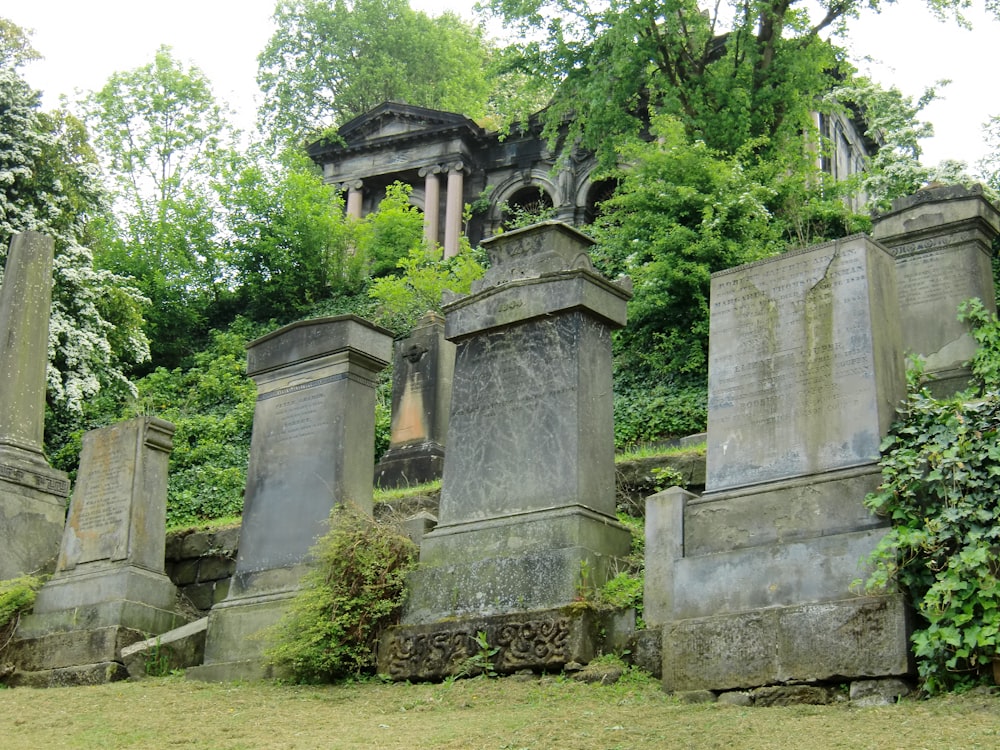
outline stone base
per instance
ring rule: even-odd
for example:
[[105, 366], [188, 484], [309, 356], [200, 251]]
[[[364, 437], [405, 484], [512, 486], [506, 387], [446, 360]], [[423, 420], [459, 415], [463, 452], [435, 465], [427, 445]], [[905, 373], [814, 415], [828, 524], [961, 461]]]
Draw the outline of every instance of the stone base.
[[66, 498], [69, 493], [69, 483], [65, 475], [42, 464], [34, 464], [26, 461], [16, 462], [8, 453], [0, 453], [0, 539], [4, 540], [0, 548], [0, 581], [26, 574], [52, 570], [58, 553], [66, 518]]
[[[417, 625], [402, 625], [389, 629], [380, 639], [378, 654], [378, 672], [395, 680], [434, 681], [454, 675], [471, 676], [490, 669], [499, 674], [508, 674], [527, 669], [540, 672], [560, 670], [572, 662], [585, 665], [603, 648], [607, 631], [605, 615], [587, 609], [567, 608], [446, 621]], [[485, 634], [485, 648], [476, 641], [479, 634]]]
[[517, 515], [502, 519], [438, 527], [423, 538], [419, 566], [410, 579], [410, 592], [403, 617], [405, 624], [431, 623], [454, 617], [490, 616], [519, 611], [542, 611], [571, 605], [607, 581], [613, 560], [628, 555], [631, 539], [629, 532], [615, 520], [584, 508], [572, 507]]
[[730, 690], [792, 682], [820, 682], [909, 675], [914, 671], [909, 644], [909, 615], [903, 596], [894, 594], [788, 607], [778, 607], [741, 613], [671, 622], [663, 627], [663, 686], [666, 691]]
[[103, 684], [127, 679], [129, 675], [124, 666], [117, 662], [112, 661], [36, 672], [15, 671], [4, 680], [5, 684], [11, 687], [30, 687], [34, 688], [71, 687]]
[[444, 447], [436, 443], [424, 443], [419, 445], [403, 446], [389, 449], [375, 466], [374, 480], [375, 486], [384, 489], [413, 486], [433, 481], [442, 478], [444, 462]]
[[[33, 612], [21, 619], [6, 657], [17, 667], [18, 673], [32, 674], [33, 684], [92, 684], [121, 678], [119, 673], [127, 675], [121, 663], [121, 649], [151, 636], [171, 630], [187, 622], [187, 617], [174, 609], [177, 603], [176, 589], [166, 576], [132, 566], [111, 565], [59, 574], [38, 592]], [[111, 676], [108, 680], [101, 677], [106, 671]]]
[[282, 676], [266, 661], [265, 652], [270, 645], [267, 631], [278, 623], [287, 609], [294, 592], [287, 592], [281, 595], [228, 599], [212, 608], [208, 618], [204, 665], [187, 669], [186, 678], [195, 680], [208, 681], [258, 680]]

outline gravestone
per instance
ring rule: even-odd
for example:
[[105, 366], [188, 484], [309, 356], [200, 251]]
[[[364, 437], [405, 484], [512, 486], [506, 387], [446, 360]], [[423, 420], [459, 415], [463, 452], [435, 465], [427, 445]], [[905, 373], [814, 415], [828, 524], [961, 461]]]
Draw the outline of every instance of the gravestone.
[[45, 394], [54, 243], [51, 238], [32, 232], [13, 235], [10, 243], [0, 295], [0, 581], [50, 566], [58, 551], [65, 517], [65, 505], [71, 489], [66, 474], [50, 467], [43, 453]]
[[732, 689], [787, 682], [906, 674], [910, 669], [906, 608], [901, 596], [855, 597], [850, 583], [863, 575], [860, 565], [884, 534], [884, 523], [863, 508], [864, 495], [879, 485], [879, 445], [904, 394], [905, 384], [896, 299], [894, 258], [865, 236], [855, 236], [712, 275], [706, 493], [699, 498], [676, 488], [648, 499], [646, 623], [663, 629], [663, 682], [667, 690]]
[[478, 651], [475, 638], [481, 631], [494, 648], [496, 668], [503, 672], [527, 668], [558, 668], [569, 661], [587, 661], [596, 647], [587, 619], [568, 610], [584, 593], [604, 583], [613, 560], [628, 553], [629, 533], [616, 522], [611, 374], [611, 330], [624, 325], [630, 290], [596, 274], [586, 253], [591, 240], [562, 223], [550, 222], [497, 236], [486, 243], [492, 265], [468, 296], [445, 304], [446, 336], [457, 345], [449, 430], [437, 527], [422, 538], [419, 569], [413, 574], [402, 624], [382, 638], [378, 669], [396, 679], [439, 678], [460, 669], [464, 659]]
[[971, 298], [979, 298], [989, 311], [996, 312], [992, 267], [992, 244], [1000, 229], [1000, 212], [985, 197], [980, 186], [970, 189], [960, 186], [937, 186], [920, 190], [916, 194], [895, 200], [891, 211], [876, 218], [871, 235], [889, 249], [895, 258], [904, 350], [909, 353], [919, 355], [925, 360], [924, 373], [934, 379], [928, 385], [938, 397], [948, 396], [968, 386], [970, 371], [966, 364], [975, 355], [976, 345], [968, 324], [957, 320], [959, 303]]
[[177, 591], [164, 572], [165, 525], [168, 457], [172, 447], [173, 424], [146, 416], [88, 432], [84, 435], [79, 476], [71, 501], [55, 573], [38, 592], [32, 614], [21, 619], [12, 648], [20, 671], [15, 683], [37, 685], [88, 684], [127, 677], [120, 654], [123, 647], [183, 624], [188, 619], [177, 610]]
[[394, 352], [390, 447], [376, 466], [375, 483], [382, 488], [410, 486], [438, 479], [442, 476], [447, 432], [455, 352], [454, 344], [444, 339], [444, 317], [429, 311], [421, 319], [408, 338], [396, 343]]
[[206, 680], [253, 679], [270, 674], [262, 656], [267, 644], [263, 632], [280, 619], [304, 572], [311, 547], [326, 530], [331, 511], [337, 504], [352, 504], [371, 515], [373, 494], [375, 395], [378, 373], [388, 365], [392, 341], [390, 333], [353, 315], [294, 322], [249, 344], [247, 371], [259, 389], [255, 409], [245, 498], [236, 568], [227, 597], [210, 610], [204, 665], [187, 671], [190, 678]]

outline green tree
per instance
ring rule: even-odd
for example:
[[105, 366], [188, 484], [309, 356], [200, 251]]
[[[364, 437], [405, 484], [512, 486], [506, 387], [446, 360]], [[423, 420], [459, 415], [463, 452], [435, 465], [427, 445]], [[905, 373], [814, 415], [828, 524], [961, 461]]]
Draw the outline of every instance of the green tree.
[[353, 227], [344, 215], [343, 201], [337, 189], [324, 183], [316, 167], [303, 156], [286, 155], [286, 163], [277, 164], [257, 152], [245, 160], [227, 180], [222, 199], [226, 210], [228, 261], [234, 271], [239, 310], [255, 320], [287, 320], [304, 313], [317, 303], [341, 293], [355, 293], [362, 282], [361, 256], [352, 255]]
[[365, 260], [367, 273], [372, 279], [395, 273], [398, 262], [412, 250], [424, 245], [423, 228], [423, 214], [408, 201], [412, 190], [411, 186], [397, 182], [388, 186], [385, 197], [380, 201], [378, 209], [364, 218], [356, 227], [357, 249]]
[[260, 113], [262, 125], [273, 141], [297, 146], [328, 128], [332, 129], [387, 100], [404, 101], [410, 104], [460, 112], [474, 118], [483, 115], [490, 90], [485, 69], [489, 53], [480, 30], [462, 21], [457, 15], [448, 12], [433, 18], [410, 8], [407, 0], [279, 0], [274, 15], [276, 31], [259, 57], [258, 83], [265, 95]]
[[[770, 151], [801, 147], [801, 133], [813, 131], [809, 112], [830, 107], [821, 97], [851, 72], [843, 64], [844, 54], [821, 34], [846, 30], [843, 22], [869, 8], [878, 10], [879, 1], [827, 0], [807, 6], [794, 0], [701, 4], [694, 0], [623, 0], [619, 2], [591, 4], [568, 0], [489, 0], [483, 3], [487, 12], [503, 20], [516, 40], [507, 51], [537, 83], [557, 90], [546, 117], [550, 137], [567, 130], [567, 142], [579, 141], [613, 163], [620, 138], [641, 134], [652, 113], [671, 114], [682, 122], [689, 136], [717, 150], [732, 154], [752, 139], [764, 138], [756, 148]], [[958, 15], [963, 3], [958, 0], [927, 0], [940, 15]]]
[[204, 75], [196, 67], [186, 67], [176, 60], [167, 46], [159, 48], [152, 63], [130, 71], [113, 74], [103, 88], [92, 95], [86, 105], [96, 147], [108, 168], [114, 200], [113, 216], [100, 230], [95, 248], [100, 266], [133, 278], [152, 303], [145, 320], [156, 363], [173, 365], [197, 348], [212, 323], [213, 308], [227, 295], [226, 268], [218, 234], [221, 207], [214, 187], [227, 161], [234, 158], [231, 148], [232, 133]]

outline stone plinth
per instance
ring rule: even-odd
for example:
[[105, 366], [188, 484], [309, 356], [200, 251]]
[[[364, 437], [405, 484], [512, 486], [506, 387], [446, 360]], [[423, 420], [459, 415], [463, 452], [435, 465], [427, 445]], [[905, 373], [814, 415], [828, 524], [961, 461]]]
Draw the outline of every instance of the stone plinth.
[[644, 615], [651, 626], [663, 628], [663, 685], [670, 690], [726, 690], [779, 683], [907, 674], [911, 668], [905, 607], [898, 593], [879, 598], [853, 597], [851, 583], [865, 574], [861, 566], [884, 534], [885, 525], [864, 508], [863, 497], [879, 485], [879, 445], [904, 395], [903, 354], [895, 304], [895, 264], [889, 252], [866, 237], [857, 236], [716, 274], [712, 280], [706, 493], [701, 498], [676, 488], [647, 499], [647, 568]]
[[84, 434], [79, 478], [72, 498], [54, 577], [39, 590], [32, 614], [21, 619], [11, 651], [21, 674], [19, 684], [86, 684], [124, 677], [120, 651], [124, 645], [170, 630], [187, 621], [177, 609], [177, 591], [164, 572], [165, 522], [168, 456], [172, 447], [173, 424], [154, 418], [139, 418]]
[[51, 468], [43, 454], [44, 412], [54, 241], [33, 231], [14, 235], [10, 244], [0, 296], [0, 461], [0, 579], [8, 579], [50, 566], [58, 552], [65, 516], [65, 504], [70, 488], [66, 474]]
[[268, 673], [262, 657], [267, 644], [262, 632], [279, 620], [301, 579], [311, 546], [327, 529], [328, 518], [335, 505], [349, 503], [371, 514], [374, 455], [375, 390], [378, 373], [388, 365], [393, 340], [387, 331], [353, 315], [302, 321], [282, 328], [251, 343], [248, 348], [248, 374], [258, 386], [248, 470], [247, 485], [236, 568], [227, 598], [211, 608], [203, 666], [188, 671], [188, 677], [211, 680], [265, 677]]
[[907, 353], [921, 356], [925, 361], [925, 373], [933, 378], [930, 388], [938, 396], [948, 396], [968, 385], [970, 372], [966, 364], [975, 355], [976, 345], [968, 324], [957, 320], [958, 305], [969, 298], [979, 298], [990, 311], [996, 311], [992, 269], [992, 244], [1000, 229], [1000, 211], [985, 198], [980, 187], [971, 190], [960, 186], [926, 188], [913, 195], [894, 201], [892, 211], [877, 218], [872, 231], [873, 237], [890, 249], [896, 261], [900, 313], [904, 348]]
[[444, 338], [444, 318], [437, 313], [427, 312], [409, 337], [396, 343], [394, 356], [390, 447], [376, 466], [375, 481], [378, 486], [388, 488], [416, 485], [441, 478], [443, 470], [454, 366], [455, 346]]
[[[611, 560], [628, 552], [630, 535], [615, 519], [610, 330], [624, 324], [629, 291], [593, 272], [586, 250], [591, 241], [565, 225], [553, 222], [498, 236], [488, 243], [492, 266], [471, 295], [445, 305], [446, 336], [457, 344], [449, 433], [437, 527], [424, 537], [401, 629], [386, 637], [405, 643], [414, 625], [425, 634], [515, 613], [523, 619], [571, 605], [583, 589], [603, 585]], [[397, 679], [421, 676], [421, 667], [392, 673]]]

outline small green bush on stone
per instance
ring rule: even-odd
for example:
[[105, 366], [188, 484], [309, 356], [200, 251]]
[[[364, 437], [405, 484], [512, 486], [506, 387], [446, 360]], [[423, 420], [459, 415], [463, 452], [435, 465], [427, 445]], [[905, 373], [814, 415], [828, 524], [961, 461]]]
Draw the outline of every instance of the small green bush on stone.
[[19, 614], [30, 609], [34, 604], [36, 593], [46, 579], [37, 576], [25, 575], [17, 578], [0, 581], [0, 651], [2, 651], [16, 625]]
[[878, 590], [895, 580], [909, 596], [921, 620], [912, 637], [919, 672], [928, 693], [965, 687], [990, 677], [992, 662], [1000, 656], [1000, 324], [977, 300], [962, 306], [962, 315], [973, 322], [980, 347], [972, 366], [977, 386], [951, 399], [935, 399], [922, 385], [920, 364], [909, 372], [909, 390], [903, 413], [881, 445], [882, 484], [864, 500], [869, 509], [890, 519], [893, 526], [872, 555], [874, 571], [866, 583], [868, 590]]
[[330, 530], [313, 549], [314, 568], [303, 578], [302, 589], [293, 600], [287, 613], [274, 631], [274, 645], [268, 649], [268, 656], [273, 663], [289, 670], [296, 681], [304, 683], [320, 683], [374, 672], [377, 641], [387, 627], [397, 622], [406, 592], [406, 576], [415, 563], [417, 549], [411, 541], [388, 526], [377, 522], [354, 508], [343, 506], [335, 509], [330, 518]]

